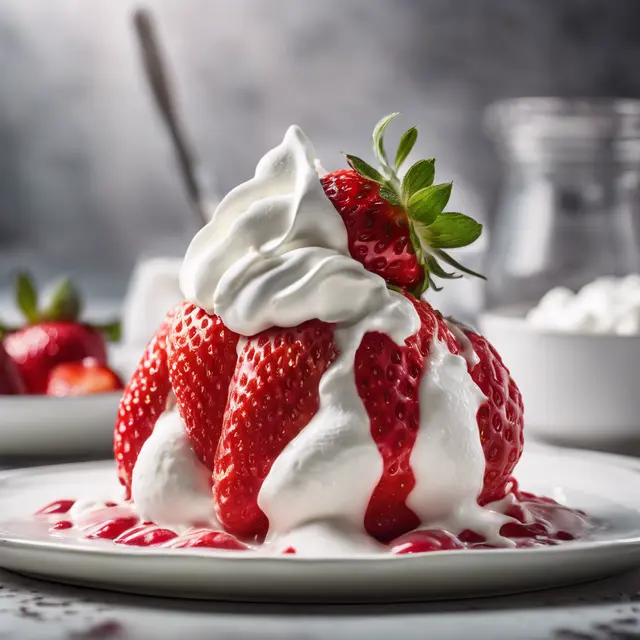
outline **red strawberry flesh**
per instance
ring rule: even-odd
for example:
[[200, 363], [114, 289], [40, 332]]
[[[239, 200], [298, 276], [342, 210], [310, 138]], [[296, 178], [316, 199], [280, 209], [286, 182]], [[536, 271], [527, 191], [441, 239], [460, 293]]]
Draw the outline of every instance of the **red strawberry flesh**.
[[287, 445], [308, 423], [318, 410], [319, 402], [318, 382], [337, 354], [333, 341], [333, 327], [320, 321], [310, 321], [292, 329], [270, 329], [247, 340], [239, 356], [236, 370], [229, 392], [229, 398], [215, 464], [214, 479], [214, 493], [218, 516], [228, 532], [243, 538], [263, 539], [268, 530], [268, 520], [257, 504], [259, 490], [273, 463]]
[[347, 231], [350, 254], [370, 271], [379, 275], [393, 285], [409, 289], [419, 285], [423, 277], [423, 270], [419, 264], [411, 242], [409, 229], [405, 212], [402, 208], [392, 205], [380, 196], [380, 185], [367, 179], [350, 169], [345, 169], [328, 174], [320, 179], [327, 196], [343, 219]]

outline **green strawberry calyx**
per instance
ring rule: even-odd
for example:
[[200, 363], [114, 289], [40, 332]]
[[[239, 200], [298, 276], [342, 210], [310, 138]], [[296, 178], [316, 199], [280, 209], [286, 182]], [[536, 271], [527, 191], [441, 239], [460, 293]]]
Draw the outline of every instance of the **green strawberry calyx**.
[[[384, 136], [387, 126], [400, 113], [391, 113], [378, 122], [372, 134], [372, 143], [374, 154], [380, 165], [379, 171], [357, 156], [345, 154], [349, 165], [361, 176], [380, 185], [380, 196], [392, 205], [402, 207], [407, 217], [412, 245], [424, 273], [423, 281], [411, 292], [418, 297], [429, 288], [439, 291], [443, 288], [435, 283], [434, 277], [445, 279], [456, 279], [465, 274], [485, 279], [482, 275], [463, 266], [444, 250], [469, 246], [481, 235], [482, 225], [470, 217], [460, 213], [444, 211], [451, 195], [452, 183], [434, 184], [435, 172], [435, 159], [418, 160], [399, 178], [399, 171], [415, 144], [418, 134], [417, 126], [410, 128], [401, 136], [393, 163], [389, 161], [384, 145]], [[445, 270], [440, 263], [445, 263], [456, 271], [450, 272]]]
[[[53, 289], [51, 294], [45, 306], [41, 309], [38, 292], [33, 279], [29, 274], [22, 272], [16, 276], [15, 291], [15, 301], [18, 308], [22, 313], [28, 325], [33, 325], [42, 322], [79, 322], [83, 308], [81, 295], [75, 286], [69, 278], [62, 278]], [[88, 325], [104, 334], [109, 341], [117, 341], [120, 337], [120, 321], [114, 321], [101, 324], [94, 324]], [[10, 327], [0, 324], [0, 338], [19, 329], [19, 327]]]

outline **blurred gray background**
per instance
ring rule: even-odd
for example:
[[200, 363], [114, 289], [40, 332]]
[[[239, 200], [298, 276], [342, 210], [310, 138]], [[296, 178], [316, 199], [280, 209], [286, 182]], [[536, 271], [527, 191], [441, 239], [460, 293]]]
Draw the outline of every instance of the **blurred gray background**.
[[[456, 208], [488, 221], [501, 167], [481, 128], [483, 106], [498, 98], [523, 95], [596, 96], [640, 96], [640, 2], [636, 0], [321, 0], [147, 0], [156, 14], [190, 132], [217, 190], [223, 192], [251, 176], [256, 160], [279, 140], [288, 124], [299, 123], [314, 141], [326, 169], [339, 167], [343, 150], [367, 156], [370, 130], [379, 117], [392, 110], [403, 111], [403, 125], [420, 124], [419, 154], [438, 157], [439, 178], [455, 181]], [[97, 296], [121, 296], [131, 268], [140, 253], [181, 252], [196, 228], [175, 170], [173, 151], [153, 108], [141, 70], [130, 26], [131, 0], [0, 0], [0, 289], [18, 267], [28, 267], [43, 279], [70, 272]]]

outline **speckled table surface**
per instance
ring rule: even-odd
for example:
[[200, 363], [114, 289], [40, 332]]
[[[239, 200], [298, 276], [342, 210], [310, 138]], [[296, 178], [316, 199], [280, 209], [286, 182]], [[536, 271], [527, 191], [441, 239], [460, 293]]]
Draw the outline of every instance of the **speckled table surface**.
[[[0, 570], [0, 639], [109, 640], [118, 639], [147, 640], [168, 638], [234, 640], [247, 638], [287, 640], [330, 638], [334, 640], [364, 638], [370, 640], [396, 638], [427, 638], [490, 640], [540, 639], [569, 640], [640, 640], [640, 569], [593, 583], [529, 594], [451, 602], [397, 605], [353, 606], [335, 606], [244, 604], [152, 598], [60, 585], [17, 575]], [[42, 462], [22, 460], [0, 466], [4, 468]]]

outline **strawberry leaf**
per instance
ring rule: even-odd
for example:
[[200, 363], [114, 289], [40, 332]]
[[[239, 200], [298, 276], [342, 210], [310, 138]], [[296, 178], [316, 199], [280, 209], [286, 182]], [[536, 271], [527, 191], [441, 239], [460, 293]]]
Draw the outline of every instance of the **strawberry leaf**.
[[397, 172], [402, 165], [413, 148], [417, 139], [418, 133], [417, 127], [412, 127], [403, 134], [399, 143], [394, 162], [395, 170]]
[[121, 338], [122, 331], [121, 322], [117, 320], [111, 322], [102, 324], [93, 324], [92, 327], [98, 331], [104, 334], [107, 340], [111, 342], [118, 342]]
[[385, 180], [383, 176], [375, 169], [363, 160], [355, 156], [348, 154], [343, 154], [345, 155], [350, 166], [360, 175], [372, 181], [380, 184], [384, 184]]
[[444, 262], [464, 273], [486, 280], [486, 277], [480, 274], [465, 267], [458, 262], [447, 253], [441, 249], [436, 249], [433, 253], [436, 257], [440, 259]]
[[385, 200], [391, 204], [397, 206], [401, 204], [398, 196], [396, 192], [392, 189], [386, 186], [380, 186], [380, 196]]
[[82, 306], [80, 295], [72, 283], [68, 278], [63, 278], [54, 291], [51, 300], [49, 304], [43, 313], [43, 317], [48, 320], [67, 321], [74, 321], [79, 318]]
[[462, 274], [457, 274], [453, 272], [448, 272], [443, 269], [435, 258], [430, 254], [427, 259], [427, 264], [430, 272], [434, 275], [440, 278], [445, 279], [457, 279], [462, 278]]
[[482, 225], [466, 215], [459, 213], [446, 212], [440, 214], [434, 222], [425, 230], [428, 240], [429, 245], [435, 248], [444, 248], [446, 249], [463, 247], [472, 244], [482, 233]]
[[376, 157], [384, 167], [388, 167], [388, 162], [385, 149], [384, 148], [383, 140], [385, 131], [392, 119], [399, 115], [397, 111], [386, 116], [379, 121], [374, 128], [372, 136], [372, 140], [373, 150]]
[[410, 167], [403, 179], [401, 188], [403, 201], [408, 202], [413, 195], [419, 191], [433, 184], [435, 172], [435, 159], [420, 160]]
[[408, 202], [407, 208], [409, 217], [425, 226], [433, 224], [441, 213], [448, 202], [451, 192], [451, 183], [427, 187], [423, 188], [412, 195]]
[[22, 312], [29, 323], [35, 323], [39, 321], [38, 304], [38, 295], [32, 279], [28, 274], [23, 272], [18, 274], [16, 280], [16, 302], [19, 308]]

